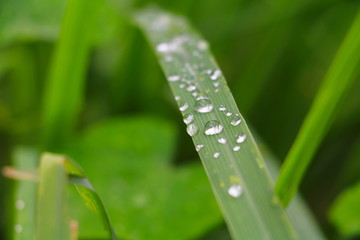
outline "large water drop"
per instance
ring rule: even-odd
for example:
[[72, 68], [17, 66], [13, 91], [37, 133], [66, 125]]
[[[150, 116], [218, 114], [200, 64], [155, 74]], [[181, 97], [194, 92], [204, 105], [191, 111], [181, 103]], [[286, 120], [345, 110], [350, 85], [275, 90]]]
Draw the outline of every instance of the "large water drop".
[[234, 184], [230, 186], [228, 190], [228, 194], [233, 197], [235, 198], [239, 198], [242, 194], [243, 193], [243, 189], [242, 186], [241, 186], [237, 184]]
[[208, 135], [213, 135], [221, 133], [223, 129], [223, 127], [220, 123], [219, 121], [213, 120], [212, 121], [208, 121], [205, 126], [205, 134]]
[[211, 100], [206, 99], [202, 99], [198, 101], [197, 101], [195, 105], [195, 111], [199, 112], [200, 113], [208, 113], [212, 111], [213, 110], [213, 106], [211, 102], [209, 101]]

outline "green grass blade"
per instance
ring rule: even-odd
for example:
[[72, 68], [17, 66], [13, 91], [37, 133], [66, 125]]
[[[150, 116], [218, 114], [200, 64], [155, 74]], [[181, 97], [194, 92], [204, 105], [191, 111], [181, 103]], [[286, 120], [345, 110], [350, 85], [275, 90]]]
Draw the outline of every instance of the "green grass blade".
[[69, 220], [67, 216], [67, 203], [66, 205], [67, 198], [66, 193], [67, 189], [68, 179], [63, 163], [63, 158], [57, 155], [46, 153], [42, 155], [40, 165], [40, 176], [39, 180], [37, 204], [36, 215], [36, 239], [41, 240], [70, 240], [70, 227]]
[[224, 78], [215, 62], [207, 49], [207, 45], [196, 32], [192, 30], [184, 19], [178, 16], [165, 13], [155, 8], [148, 8], [137, 13], [136, 20], [157, 53], [159, 61], [170, 83], [171, 88], [188, 125], [188, 132], [192, 137], [211, 183], [215, 195], [234, 239], [296, 239], [295, 233], [291, 226], [284, 210], [274, 197], [272, 182], [253, 138], [244, 120], [241, 116]]
[[91, 210], [97, 213], [102, 219], [107, 229], [112, 240], [117, 240], [116, 234], [113, 228], [106, 209], [100, 197], [95, 190], [84, 172], [81, 167], [71, 160], [69, 158], [63, 157], [64, 162], [66, 170], [70, 177], [69, 180], [71, 184], [73, 184], [76, 188], [87, 207]]
[[98, 12], [102, 2], [101, 0], [69, 0], [66, 8], [65, 15], [63, 20], [59, 39], [57, 43], [51, 65], [47, 84], [45, 89], [44, 104], [42, 147], [51, 149], [56, 143], [65, 140], [74, 128], [81, 105], [84, 85], [85, 74], [91, 48], [93, 28], [96, 18]]
[[[36, 197], [35, 199], [36, 191], [36, 183], [29, 181], [17, 181], [15, 187], [15, 199], [14, 228], [13, 240], [33, 240], [35, 232], [35, 219]], [[38, 153], [31, 149], [22, 148], [18, 148], [14, 151], [13, 162], [14, 166], [18, 169], [24, 171], [34, 171], [37, 167], [38, 157]]]
[[356, 17], [330, 68], [310, 110], [290, 151], [280, 172], [275, 188], [276, 193], [285, 207], [287, 206], [299, 187], [300, 182], [312, 158], [330, 126], [332, 121], [335, 116], [336, 110], [345, 94], [352, 86], [356, 79], [356, 75], [359, 71], [360, 53], [360, 11]]

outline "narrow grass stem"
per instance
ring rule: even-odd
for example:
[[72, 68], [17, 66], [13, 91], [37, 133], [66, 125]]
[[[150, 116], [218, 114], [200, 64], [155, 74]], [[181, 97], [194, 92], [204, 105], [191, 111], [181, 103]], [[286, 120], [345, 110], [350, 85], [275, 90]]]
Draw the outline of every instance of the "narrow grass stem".
[[292, 147], [289, 152], [284, 164], [281, 169], [275, 188], [276, 193], [284, 206], [287, 206], [296, 192], [303, 176], [314, 155], [330, 126], [335, 115], [337, 108], [340, 104], [342, 99], [353, 84], [359, 71], [360, 53], [360, 13], [359, 11], [349, 31], [325, 77], [325, 79], [306, 118]]
[[45, 91], [43, 111], [42, 146], [43, 149], [51, 150], [57, 143], [62, 141], [70, 135], [75, 125], [80, 108], [83, 94], [85, 74], [92, 43], [92, 34], [94, 25], [101, 1], [99, 0], [69, 0], [63, 21], [59, 39], [56, 46], [51, 65], [48, 79]]

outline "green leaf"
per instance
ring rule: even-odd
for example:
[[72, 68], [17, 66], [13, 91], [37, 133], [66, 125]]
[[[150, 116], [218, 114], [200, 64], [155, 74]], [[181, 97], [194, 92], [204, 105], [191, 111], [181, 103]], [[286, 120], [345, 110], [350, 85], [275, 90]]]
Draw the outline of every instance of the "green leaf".
[[288, 154], [280, 172], [276, 185], [276, 192], [284, 206], [287, 206], [296, 192], [304, 174], [313, 157], [330, 127], [336, 115], [339, 105], [346, 94], [356, 81], [356, 77], [359, 73], [360, 57], [360, 12], [359, 10], [350, 29], [325, 77], [324, 81], [304, 122], [295, 141]]
[[41, 240], [70, 240], [70, 224], [67, 211], [67, 199], [66, 195], [68, 180], [67, 174], [64, 167], [64, 158], [61, 156], [48, 153], [44, 153], [41, 158], [40, 165], [40, 173], [37, 199], [36, 218], [36, 239]]
[[[85, 132], [83, 136], [69, 143], [64, 152], [78, 161], [84, 168], [107, 207], [115, 229], [120, 238], [145, 240], [160, 239], [194, 239], [203, 234], [212, 227], [217, 225], [223, 220], [212, 195], [204, 172], [199, 163], [176, 167], [171, 164], [171, 158], [174, 152], [175, 142], [175, 134], [173, 126], [164, 120], [143, 116], [117, 120], [113, 120], [98, 124]], [[85, 238], [101, 238], [106, 235], [97, 225], [93, 215], [78, 202], [71, 207], [72, 212], [80, 224], [80, 237]], [[182, 231], [176, 231], [179, 227]]]
[[353, 236], [360, 235], [360, 210], [359, 206], [360, 200], [360, 181], [357, 184], [343, 192], [336, 200], [331, 209], [330, 214], [330, 218], [331, 222], [335, 225], [339, 232], [346, 236]]
[[[156, 8], [148, 8], [137, 13], [136, 20], [156, 52], [160, 63], [170, 83], [171, 88], [178, 101], [180, 110], [184, 115], [185, 121], [189, 123], [192, 115], [194, 119], [187, 129], [199, 151], [200, 157], [210, 180], [213, 190], [234, 239], [292, 239], [296, 237], [285, 212], [274, 196], [272, 182], [266, 169], [261, 155], [245, 122], [238, 110], [235, 102], [220, 70], [207, 49], [207, 44], [189, 25], [182, 17], [166, 13]], [[224, 139], [228, 141], [224, 144]]]
[[[33, 240], [35, 232], [35, 223], [36, 193], [37, 185], [35, 182], [27, 181], [17, 181], [15, 185], [14, 200], [14, 231], [12, 239], [17, 240]], [[38, 153], [32, 149], [25, 148], [21, 147], [16, 149], [13, 154], [13, 163], [14, 167], [22, 171], [27, 171], [31, 172], [36, 170], [37, 166], [38, 158]]]

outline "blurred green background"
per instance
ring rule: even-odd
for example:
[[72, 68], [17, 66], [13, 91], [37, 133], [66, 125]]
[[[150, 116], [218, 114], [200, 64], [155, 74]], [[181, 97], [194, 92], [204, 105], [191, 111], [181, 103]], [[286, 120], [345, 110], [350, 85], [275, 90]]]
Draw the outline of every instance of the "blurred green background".
[[[327, 70], [360, 5], [358, 0], [303, 0], [285, 1], [277, 0], [169, 1], [112, 0], [103, 2], [99, 19], [93, 27], [92, 51], [87, 68], [83, 101], [72, 136], [49, 150], [68, 154], [82, 165], [105, 201], [118, 233], [131, 239], [155, 239], [158, 235], [170, 240], [181, 225], [186, 230], [178, 239], [226, 239], [227, 234], [190, 138], [184, 130], [185, 126], [156, 60], [141, 34], [128, 19], [132, 11], [148, 4], [156, 4], [170, 11], [186, 16], [193, 25], [209, 42], [216, 59], [223, 71], [241, 112], [252, 128], [279, 160], [284, 159], [296, 135]], [[45, 82], [49, 72], [49, 65], [58, 35], [67, 0], [0, 0], [0, 166], [10, 165], [12, 152], [18, 145], [34, 147], [38, 146], [42, 124], [41, 118]], [[300, 190], [323, 230], [330, 239], [341, 239], [341, 233], [329, 222], [328, 212], [338, 194], [360, 179], [360, 79], [344, 99], [337, 117], [307, 174]], [[12, 206], [8, 196], [12, 193], [13, 182], [0, 177], [0, 238], [4, 239], [11, 225], [10, 218], [6, 213]], [[100, 230], [89, 229], [83, 231], [84, 237], [98, 236]], [[122, 194], [106, 197], [117, 191]], [[122, 216], [118, 221], [116, 215]]]

